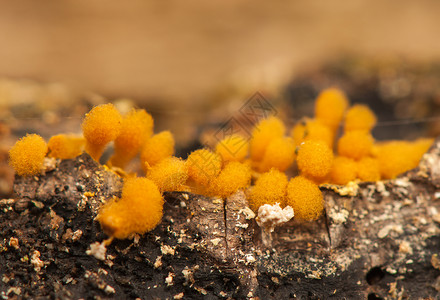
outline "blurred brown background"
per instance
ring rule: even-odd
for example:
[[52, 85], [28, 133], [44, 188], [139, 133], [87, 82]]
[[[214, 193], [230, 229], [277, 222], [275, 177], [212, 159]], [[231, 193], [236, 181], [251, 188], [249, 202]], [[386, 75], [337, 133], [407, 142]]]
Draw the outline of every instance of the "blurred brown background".
[[103, 1], [12, 1], [2, 0], [0, 12], [0, 76], [12, 78], [29, 78], [47, 82], [60, 82], [82, 90], [89, 90], [110, 97], [130, 97], [140, 101], [163, 101], [174, 104], [176, 108], [203, 106], [208, 99], [231, 90], [247, 96], [257, 90], [275, 91], [301, 70], [314, 66], [342, 53], [352, 53], [373, 57], [392, 57], [399, 56], [422, 61], [438, 59], [440, 55], [440, 2], [436, 1], [300, 1], [149, 1]]
[[321, 89], [334, 85], [341, 87], [353, 102], [368, 103], [378, 115], [379, 123], [374, 132], [377, 139], [406, 138], [440, 135], [440, 2], [435, 0], [374, 2], [363, 0], [341, 1], [200, 1], [148, 1], [144, 0], [122, 1], [99, 0], [35, 1], [20, 1], [0, 0], [0, 196], [10, 195], [12, 188], [13, 173], [7, 164], [8, 150], [18, 137], [35, 131], [47, 139], [54, 134], [80, 131], [81, 117], [94, 105], [112, 100], [122, 112], [133, 106], [145, 107], [154, 116], [156, 132], [167, 128], [174, 133], [177, 143], [177, 155], [182, 156], [203, 144], [208, 144], [222, 124], [237, 113], [248, 98], [257, 91], [261, 91], [289, 127], [303, 116], [312, 114], [314, 99]]

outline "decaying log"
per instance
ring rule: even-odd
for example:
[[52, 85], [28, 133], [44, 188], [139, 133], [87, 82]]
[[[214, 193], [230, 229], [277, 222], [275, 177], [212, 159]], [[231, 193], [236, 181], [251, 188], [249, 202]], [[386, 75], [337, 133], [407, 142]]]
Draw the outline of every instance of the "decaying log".
[[14, 199], [1, 199], [0, 238], [0, 291], [2, 297], [100, 298], [183, 299], [327, 299], [369, 299], [434, 298], [440, 296], [440, 171], [440, 140], [437, 141], [418, 167], [395, 180], [361, 184], [344, 187], [328, 186], [322, 187], [326, 202], [326, 214], [317, 222], [303, 223], [293, 220], [276, 229], [272, 236], [272, 247], [265, 247], [261, 241], [261, 231], [246, 203], [245, 193], [239, 192], [226, 200], [179, 192], [165, 193], [164, 219], [157, 228], [141, 237], [136, 236], [131, 240], [114, 240], [101, 260], [90, 254], [91, 245], [107, 239], [94, 219], [101, 204], [107, 199], [119, 195], [122, 184], [122, 178], [95, 163], [86, 153], [73, 160], [59, 161], [42, 176], [16, 179], [14, 187], [16, 195]]

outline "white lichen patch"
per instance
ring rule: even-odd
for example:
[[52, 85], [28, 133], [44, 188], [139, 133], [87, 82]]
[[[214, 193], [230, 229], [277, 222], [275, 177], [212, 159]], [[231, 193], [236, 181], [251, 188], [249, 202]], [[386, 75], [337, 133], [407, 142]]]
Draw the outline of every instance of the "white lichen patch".
[[256, 260], [255, 256], [252, 254], [247, 254], [245, 255], [246, 259], [246, 263], [254, 263]]
[[257, 224], [267, 232], [273, 232], [275, 227], [283, 224], [287, 222], [294, 217], [294, 212], [292, 207], [286, 206], [283, 210], [280, 206], [278, 202], [277, 204], [271, 205], [267, 204], [260, 206], [256, 220]]
[[167, 286], [172, 286], [174, 284], [173, 281], [174, 275], [175, 277], [174, 273], [171, 273], [171, 271], [165, 279], [165, 284], [166, 282]]
[[101, 243], [97, 242], [90, 244], [90, 249], [86, 251], [86, 254], [94, 256], [96, 259], [104, 261], [106, 258], [106, 248], [105, 241]]
[[341, 210], [334, 209], [336, 208], [332, 208], [328, 211], [328, 215], [330, 219], [331, 219], [333, 224], [340, 225], [338, 224], [343, 224], [346, 222], [349, 215], [349, 211], [343, 208], [339, 209]]
[[154, 268], [156, 269], [162, 266], [162, 256], [158, 256], [156, 259], [154, 264], [153, 265]]
[[44, 266], [44, 262], [40, 259], [40, 252], [36, 250], [34, 250], [31, 256], [31, 258], [30, 263], [34, 266], [34, 270], [39, 273]]
[[110, 285], [106, 285], [104, 289], [104, 292], [107, 294], [113, 294], [115, 293], [115, 289], [111, 286]]
[[166, 245], [162, 245], [161, 247], [161, 251], [163, 255], [175, 255], [175, 249], [173, 247]]

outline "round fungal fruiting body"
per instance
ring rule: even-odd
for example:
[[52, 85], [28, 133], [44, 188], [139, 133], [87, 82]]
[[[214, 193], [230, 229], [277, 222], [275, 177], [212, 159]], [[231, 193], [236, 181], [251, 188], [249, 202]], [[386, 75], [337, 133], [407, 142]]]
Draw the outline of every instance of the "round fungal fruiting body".
[[376, 181], [380, 180], [380, 174], [379, 163], [377, 159], [370, 157], [364, 157], [357, 162], [357, 178], [361, 180], [362, 181]]
[[334, 184], [343, 185], [347, 184], [347, 183], [356, 179], [357, 171], [357, 166], [356, 161], [350, 158], [341, 156], [334, 157], [332, 168], [330, 172], [330, 182]]
[[328, 145], [331, 149], [333, 147], [333, 143], [334, 135], [331, 129], [317, 120], [311, 119], [306, 119], [299, 122], [292, 128], [291, 134], [294, 140], [295, 146], [299, 146], [303, 142], [308, 140], [321, 141]]
[[338, 141], [338, 153], [339, 155], [351, 158], [358, 160], [371, 154], [374, 142], [374, 140], [372, 136], [369, 132], [361, 130], [355, 131], [349, 131], [344, 134]]
[[141, 157], [142, 166], [146, 174], [148, 172], [148, 168], [152, 167], [163, 159], [170, 157], [174, 154], [174, 144], [175, 146], [174, 138], [170, 131], [163, 131], [154, 135], [149, 139], [145, 143], [142, 149], [140, 159]]
[[297, 164], [300, 171], [303, 176], [319, 181], [325, 177], [330, 171], [332, 167], [333, 161], [333, 153], [331, 149], [324, 143], [320, 141], [305, 141], [299, 148], [297, 158]]
[[259, 172], [266, 172], [273, 168], [284, 171], [290, 167], [294, 161], [295, 157], [295, 148], [293, 140], [291, 138], [283, 137], [279, 137], [272, 140], [267, 147], [262, 160], [259, 164]]
[[317, 220], [321, 215], [323, 211], [324, 207], [324, 203], [322, 194], [319, 188], [315, 183], [308, 179], [302, 176], [298, 176], [291, 179], [288, 184], [287, 189], [287, 200], [286, 204], [292, 207], [294, 211], [295, 217], [302, 220], [311, 221]]
[[179, 158], [175, 157], [170, 157], [162, 160], [158, 163], [149, 169], [147, 173], [147, 178], [153, 181], [158, 187], [161, 192], [168, 191], [182, 191], [186, 189], [185, 184], [188, 178], [188, 168], [186, 162]]
[[267, 204], [274, 205], [275, 203], [279, 203], [281, 207], [284, 207], [286, 203], [286, 190], [288, 182], [287, 176], [283, 173], [275, 169], [271, 169], [270, 171], [262, 174], [257, 180], [254, 186], [252, 187], [248, 198], [249, 206], [256, 214], [260, 206]]
[[245, 159], [248, 154], [249, 150], [249, 144], [247, 140], [241, 136], [233, 134], [227, 137], [220, 141], [216, 146], [216, 153], [221, 156], [224, 163], [231, 161], [236, 161], [241, 162]]
[[124, 117], [122, 121], [121, 130], [114, 142], [114, 154], [110, 160], [111, 165], [123, 168], [131, 159], [135, 157], [145, 142], [153, 133], [154, 122], [152, 117], [143, 109], [141, 110], [133, 110]]
[[50, 157], [62, 159], [72, 159], [76, 157], [81, 154], [84, 149], [85, 139], [82, 137], [74, 135], [59, 134], [51, 137], [48, 143], [48, 149], [49, 151], [48, 156]]
[[328, 88], [320, 93], [317, 98], [315, 104], [315, 118], [325, 125], [332, 129], [332, 131], [336, 131], [344, 116], [346, 110], [348, 106], [349, 102], [345, 94], [340, 90], [336, 88]]
[[345, 118], [344, 129], [346, 132], [349, 131], [358, 130], [371, 131], [375, 125], [377, 121], [377, 119], [374, 113], [368, 106], [361, 104], [357, 104], [349, 108], [346, 114]]
[[9, 154], [9, 163], [13, 168], [18, 176], [30, 176], [39, 174], [43, 166], [45, 156], [48, 150], [47, 144], [42, 137], [36, 134], [28, 134], [16, 142], [14, 146], [10, 149]]
[[125, 182], [122, 191], [122, 195], [121, 199], [113, 199], [103, 206], [98, 214], [97, 219], [100, 223], [104, 231], [110, 236], [120, 239], [124, 239], [130, 237], [133, 233], [143, 234], [155, 228], [160, 223], [163, 213], [163, 198], [156, 185], [151, 180], [144, 178], [128, 178]]
[[272, 140], [279, 137], [283, 137], [285, 132], [285, 127], [283, 123], [279, 118], [273, 116], [263, 120], [258, 124], [254, 127], [251, 138], [250, 143], [250, 156], [253, 161], [261, 161], [263, 158], [267, 147]]
[[233, 161], [226, 164], [226, 166], [222, 169], [220, 173], [213, 181], [210, 189], [212, 194], [221, 198], [225, 198], [231, 195], [240, 189], [243, 189], [250, 185], [251, 177], [251, 169], [249, 165], [238, 162]]
[[416, 167], [423, 155], [429, 149], [433, 142], [433, 139], [420, 139], [413, 142], [405, 141], [390, 141], [381, 143], [376, 146], [377, 150], [376, 158], [378, 159], [381, 177], [384, 179], [394, 179], [399, 175]]
[[82, 123], [83, 134], [86, 140], [85, 151], [96, 161], [98, 161], [108, 143], [116, 139], [119, 134], [121, 128], [122, 118], [119, 112], [113, 104], [102, 104], [104, 105], [95, 106], [90, 112], [85, 115], [85, 118]]
[[207, 149], [200, 149], [193, 152], [189, 155], [187, 159], [188, 171], [189, 178], [193, 180], [196, 184], [207, 187], [212, 180], [218, 176], [221, 170], [222, 166], [222, 162], [221, 158], [218, 154], [211, 151]]

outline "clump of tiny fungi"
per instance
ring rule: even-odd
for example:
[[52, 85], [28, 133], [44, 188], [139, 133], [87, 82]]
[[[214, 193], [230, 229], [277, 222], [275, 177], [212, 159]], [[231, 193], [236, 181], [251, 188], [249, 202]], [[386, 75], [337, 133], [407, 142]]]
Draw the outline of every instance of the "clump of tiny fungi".
[[[268, 225], [273, 230], [274, 224], [286, 223], [292, 216], [301, 221], [315, 221], [322, 215], [325, 205], [319, 184], [345, 185], [354, 182], [392, 179], [417, 166], [422, 156], [433, 143], [433, 139], [424, 138], [414, 141], [375, 141], [371, 132], [378, 120], [375, 115], [366, 105], [356, 104], [350, 107], [348, 99], [342, 91], [336, 88], [329, 88], [319, 94], [315, 103], [315, 117], [302, 119], [286, 134], [286, 126], [280, 118], [271, 116], [257, 123], [249, 137], [233, 134], [224, 136], [213, 149], [205, 148], [192, 151], [186, 160], [174, 156], [175, 142], [172, 132], [164, 131], [154, 134], [154, 120], [144, 109], [134, 109], [123, 117], [112, 103], [96, 106], [85, 116], [82, 125], [83, 136], [61, 134], [51, 137], [48, 144], [38, 134], [29, 134], [17, 141], [10, 151], [10, 164], [19, 176], [36, 176], [42, 172], [45, 157], [60, 159], [72, 159], [85, 151], [98, 163], [107, 146], [113, 141], [114, 151], [107, 163], [107, 168], [124, 177], [124, 184], [121, 198], [110, 199], [100, 210], [97, 219], [110, 238], [124, 239], [153, 230], [160, 223], [163, 213], [163, 191], [181, 191], [197, 193], [212, 197], [226, 198], [241, 190], [245, 191], [249, 207], [259, 215], [257, 221]], [[145, 177], [125, 173], [124, 169], [138, 155]], [[286, 214], [282, 218], [274, 215], [282, 211]], [[298, 174], [289, 179], [293, 172]]]

